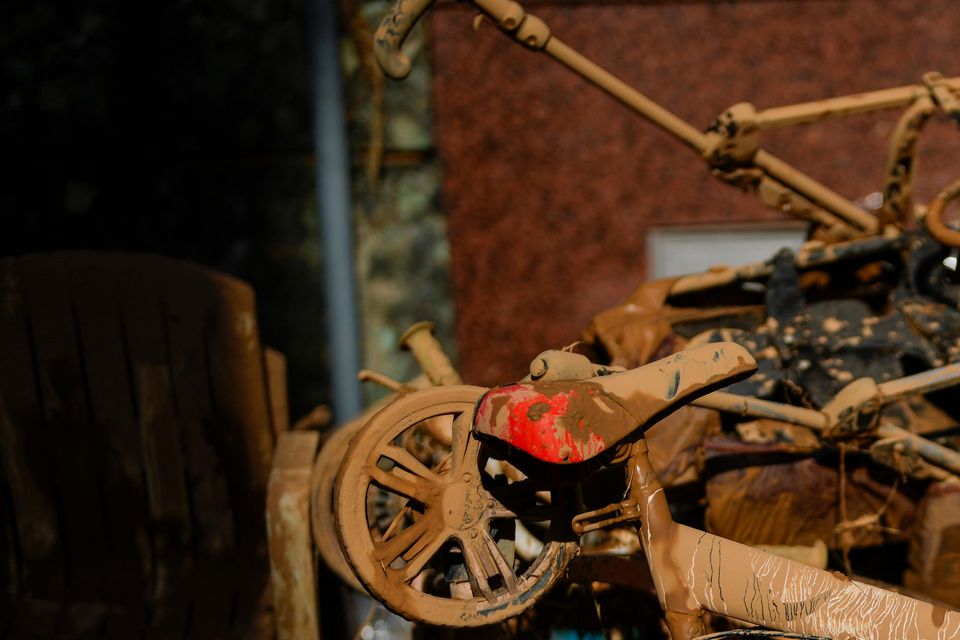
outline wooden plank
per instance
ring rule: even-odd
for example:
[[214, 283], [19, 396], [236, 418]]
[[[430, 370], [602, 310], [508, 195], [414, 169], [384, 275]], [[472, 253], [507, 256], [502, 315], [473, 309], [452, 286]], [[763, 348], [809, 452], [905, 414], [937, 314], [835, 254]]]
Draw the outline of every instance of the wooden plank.
[[47, 425], [37, 382], [36, 367], [32, 350], [33, 341], [23, 296], [23, 284], [13, 259], [0, 260], [0, 351], [3, 355], [0, 365], [0, 447], [5, 485], [9, 493], [20, 552], [18, 591], [44, 597], [59, 597], [65, 586], [63, 543], [55, 505], [56, 493], [51, 467], [50, 448], [53, 441]]
[[[220, 430], [223, 446], [220, 450], [228, 479], [236, 529], [234, 555], [237, 560], [220, 572], [234, 577], [233, 615], [230, 626], [238, 636], [256, 632], [258, 616], [254, 613], [261, 608], [267, 579], [266, 570], [264, 508], [267, 478], [274, 440], [262, 352], [257, 333], [253, 290], [240, 280], [212, 273], [206, 297], [217, 302], [207, 320], [205, 334], [210, 382], [211, 401], [216, 418], [215, 427]], [[212, 607], [217, 603], [197, 601], [198, 609]]]
[[315, 432], [290, 432], [282, 435], [279, 441], [268, 485], [267, 515], [272, 587], [277, 640], [319, 639], [319, 616], [317, 601], [315, 563], [310, 530], [310, 481], [313, 463], [319, 443], [319, 434]]
[[238, 568], [250, 560], [236, 555], [234, 516], [227, 474], [233, 466], [228, 458], [231, 425], [222, 423], [213, 406], [206, 336], [210, 329], [210, 318], [215, 312], [219, 287], [217, 278], [212, 272], [181, 264], [170, 264], [163, 269], [165, 274], [161, 293], [164, 327], [179, 421], [183, 436], [183, 449], [192, 508], [196, 573], [191, 580], [189, 592], [181, 595], [189, 598], [192, 610], [190, 633], [196, 637], [210, 637], [221, 634], [228, 627], [235, 604], [235, 592], [239, 585]]
[[[244, 640], [275, 640], [276, 634], [271, 592], [265, 568], [258, 568], [247, 583], [251, 588], [241, 591], [238, 601], [237, 611], [238, 615], [232, 627], [234, 637]], [[245, 593], [251, 593], [250, 599], [245, 597]], [[261, 585], [256, 589], [251, 586], [255, 584]]]
[[144, 638], [148, 622], [148, 609], [146, 600], [142, 599], [138, 602], [111, 609], [104, 623], [99, 640], [127, 640], [131, 638]]
[[228, 429], [226, 455], [231, 464], [228, 468], [234, 512], [237, 519], [236, 539], [238, 551], [254, 554], [265, 538], [263, 508], [273, 447], [269, 410], [265, 392], [266, 384], [258, 335], [253, 292], [248, 285], [221, 275], [217, 280], [217, 300], [206, 337], [213, 405], [221, 428]]
[[211, 399], [210, 377], [204, 336], [216, 301], [212, 295], [208, 272], [193, 268], [179, 273], [167, 273], [161, 291], [162, 319], [167, 341], [167, 349], [179, 422], [182, 431], [188, 486], [192, 499], [197, 560], [201, 567], [205, 560], [224, 557], [234, 546], [234, 527], [228, 483], [224, 471], [223, 449], [227, 446], [228, 436], [218, 422]]
[[274, 439], [275, 442], [280, 435], [290, 429], [289, 410], [287, 390], [286, 361], [284, 354], [266, 346], [263, 350], [264, 368], [266, 372], [268, 395]]
[[[18, 585], [19, 575], [16, 544], [14, 529], [16, 525], [6, 482], [7, 475], [4, 470], [3, 457], [0, 454], [0, 640], [6, 639], [7, 630], [12, 621], [14, 597], [18, 592]], [[0, 448], [4, 448], [2, 430], [0, 426]], [[3, 399], [0, 395], [0, 412], [4, 411], [2, 405]]]
[[[273, 431], [270, 425], [270, 410], [266, 392], [266, 378], [257, 327], [253, 290], [245, 284], [230, 278], [220, 277], [218, 303], [207, 341], [213, 401], [223, 425], [231, 433], [226, 451], [234, 510], [237, 524], [236, 553], [250, 563], [248, 567], [267, 566], [264, 508], [267, 482], [273, 450]], [[263, 583], [254, 578], [241, 581], [236, 592], [238, 609], [242, 614], [234, 623], [238, 628], [249, 623], [249, 612], [263, 593]]]
[[100, 596], [105, 581], [102, 564], [108, 553], [103, 516], [106, 507], [100, 489], [105, 454], [103, 444], [94, 428], [88, 400], [88, 383], [82, 361], [83, 351], [79, 341], [68, 275], [70, 264], [58, 256], [35, 256], [17, 260], [23, 286], [24, 302], [32, 329], [40, 389], [48, 434], [46, 467], [53, 470], [56, 486], [56, 497], [65, 547], [67, 590], [71, 599], [96, 600]]
[[57, 637], [57, 627], [60, 620], [63, 603], [58, 600], [26, 600], [18, 602], [11, 625], [5, 640], [31, 640]]
[[102, 640], [102, 634], [111, 611], [111, 606], [104, 602], [83, 600], [77, 602], [63, 601], [57, 623], [56, 637], [74, 640]]
[[106, 540], [111, 552], [103, 561], [103, 572], [108, 576], [103, 594], [108, 606], [100, 623], [101, 640], [139, 637], [145, 625], [153, 564], [151, 550], [146, 488], [143, 483], [142, 449], [124, 327], [121, 323], [121, 308], [116, 277], [118, 271], [132, 268], [129, 258], [107, 254], [69, 254], [71, 287], [80, 342], [83, 347], [91, 415], [105, 453], [102, 490], [106, 498], [104, 515]]
[[65, 258], [68, 268], [64, 276], [69, 280], [85, 371], [92, 428], [89, 437], [94, 438], [98, 448], [96, 459], [101, 468], [105, 543], [111, 552], [102, 559], [102, 571], [107, 578], [102, 595], [108, 603], [121, 603], [126, 607], [142, 608], [148, 589], [151, 567], [146, 489], [143, 484], [142, 445], [140, 439], [124, 333], [120, 320], [121, 311], [115, 279], [117, 270], [126, 267], [114, 258], [88, 254], [71, 254]]
[[191, 518], [181, 431], [176, 408], [159, 292], [163, 264], [146, 265], [139, 263], [117, 273], [121, 322], [126, 339], [137, 419], [147, 497], [147, 507], [153, 563], [151, 586], [151, 634], [159, 636], [185, 634], [189, 622], [189, 602], [182, 594], [193, 567]]
[[[9, 488], [10, 510], [16, 513], [17, 539], [24, 539], [22, 587], [43, 596], [41, 609], [17, 610], [17, 635], [101, 634], [104, 639], [148, 635], [154, 637], [222, 637], [228, 628], [233, 635], [263, 635], [267, 576], [263, 508], [275, 430], [287, 428], [282, 355], [264, 355], [258, 342], [252, 290], [242, 282], [167, 259], [130, 255], [62, 254], [53, 258], [29, 258], [27, 264], [3, 260], [0, 280], [0, 350], [5, 357], [0, 373], [0, 469]], [[22, 535], [39, 529], [47, 538]], [[264, 369], [279, 372], [270, 380]]]

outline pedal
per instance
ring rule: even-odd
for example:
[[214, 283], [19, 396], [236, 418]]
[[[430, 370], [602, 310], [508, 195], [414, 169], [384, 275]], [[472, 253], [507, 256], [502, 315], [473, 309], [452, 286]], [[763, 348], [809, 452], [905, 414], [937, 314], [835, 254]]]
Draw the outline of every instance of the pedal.
[[638, 520], [640, 516], [640, 509], [638, 504], [628, 499], [599, 509], [586, 512], [575, 516], [572, 521], [572, 528], [575, 533], [581, 535], [616, 524]]

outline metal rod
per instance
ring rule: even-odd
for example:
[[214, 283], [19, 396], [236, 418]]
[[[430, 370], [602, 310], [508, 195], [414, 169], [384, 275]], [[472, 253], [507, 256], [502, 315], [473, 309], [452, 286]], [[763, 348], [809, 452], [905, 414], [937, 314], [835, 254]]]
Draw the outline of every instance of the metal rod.
[[877, 433], [880, 438], [895, 438], [901, 441], [905, 447], [912, 450], [929, 463], [947, 470], [960, 476], [960, 453], [900, 427], [884, 422], [879, 425]]
[[707, 149], [707, 138], [702, 132], [627, 84], [567, 45], [552, 35], [543, 50], [559, 62], [666, 131], [676, 136], [688, 146], [702, 154]]
[[818, 411], [777, 402], [768, 401], [752, 397], [738, 395], [726, 392], [717, 391], [695, 400], [691, 403], [696, 406], [717, 410], [738, 415], [772, 419], [808, 427], [816, 431], [825, 431], [828, 426], [827, 416]]
[[757, 123], [760, 128], [777, 128], [833, 118], [837, 118], [876, 111], [907, 106], [917, 97], [928, 93], [926, 89], [918, 84], [862, 93], [797, 104], [769, 108], [757, 113]]
[[881, 396], [885, 404], [911, 395], [929, 393], [953, 386], [960, 382], [960, 364], [952, 364], [885, 382], [878, 385]]
[[753, 164], [764, 171], [770, 176], [808, 199], [840, 217], [845, 221], [868, 233], [876, 233], [879, 224], [875, 217], [859, 208], [849, 200], [831, 190], [812, 178], [761, 148], [754, 156]]
[[336, 3], [325, 0], [314, 0], [311, 4], [311, 33], [313, 85], [313, 109], [318, 213], [320, 221], [324, 259], [324, 287], [330, 367], [332, 374], [332, 403], [337, 420], [344, 420], [360, 412], [362, 405], [360, 384], [356, 377], [360, 367], [358, 320], [354, 266], [348, 151], [346, 143], [339, 58]]
[[[862, 258], [879, 252], [898, 248], [906, 242], [906, 236], [901, 234], [887, 235], [849, 241], [823, 246], [809, 245], [801, 248], [796, 254], [796, 265], [799, 270], [827, 265], [843, 260]], [[672, 285], [669, 295], [674, 296], [739, 282], [762, 280], [773, 274], [773, 264], [769, 261], [762, 261], [739, 266], [713, 270], [681, 277]]]
[[[708, 144], [706, 135], [567, 45], [555, 36], [551, 36], [543, 50], [556, 60], [650, 121], [678, 138], [688, 146], [702, 154], [706, 151]], [[840, 217], [846, 222], [868, 233], [874, 233], [878, 227], [877, 220], [845, 198], [761, 148], [753, 158], [753, 164], [764, 171], [771, 177], [808, 199]]]

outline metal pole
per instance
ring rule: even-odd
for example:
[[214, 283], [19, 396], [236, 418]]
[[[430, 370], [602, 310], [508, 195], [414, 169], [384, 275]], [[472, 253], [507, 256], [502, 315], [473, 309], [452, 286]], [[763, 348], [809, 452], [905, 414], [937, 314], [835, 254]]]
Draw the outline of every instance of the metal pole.
[[319, 214], [325, 267], [324, 279], [333, 409], [337, 420], [344, 420], [359, 413], [362, 407], [360, 384], [357, 377], [360, 367], [357, 297], [354, 267], [349, 165], [349, 157], [346, 140], [338, 46], [337, 5], [333, 0], [312, 0], [311, 5], [310, 35], [312, 60], [314, 141]]

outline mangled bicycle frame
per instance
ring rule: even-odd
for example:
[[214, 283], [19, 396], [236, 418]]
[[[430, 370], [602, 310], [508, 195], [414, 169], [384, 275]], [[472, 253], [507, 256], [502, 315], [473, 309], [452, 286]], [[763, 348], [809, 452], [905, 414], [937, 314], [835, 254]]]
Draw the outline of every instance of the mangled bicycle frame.
[[[735, 413], [799, 423], [835, 437], [850, 437], [876, 427], [881, 406], [904, 397], [948, 387], [960, 381], [960, 366], [948, 366], [878, 385], [866, 378], [853, 382], [820, 412], [718, 392], [703, 393], [754, 372], [756, 363], [745, 349], [732, 343], [716, 343], [679, 352], [662, 360], [625, 372], [610, 372], [590, 379], [519, 383], [488, 391], [477, 405], [473, 431], [494, 446], [502, 442], [536, 460], [553, 465], [586, 462], [613, 446], [625, 447], [627, 487], [624, 501], [573, 517], [573, 532], [581, 534], [625, 522], [636, 526], [672, 639], [688, 640], [704, 634], [703, 612], [707, 611], [781, 631], [839, 638], [951, 638], [960, 633], [960, 614], [852, 580], [842, 574], [823, 571], [674, 522], [663, 489], [649, 460], [647, 445], [640, 432], [685, 402]], [[882, 435], [902, 437], [923, 456], [956, 473], [960, 454], [890, 425], [880, 424]]]
[[[531, 50], [541, 51], [664, 130], [700, 155], [707, 163], [714, 177], [740, 188], [754, 190], [767, 206], [814, 223], [815, 237], [828, 243], [881, 233], [890, 225], [901, 229], [912, 215], [912, 196], [917, 140], [924, 125], [939, 107], [960, 126], [960, 78], [944, 78], [938, 71], [925, 74], [919, 84], [760, 110], [746, 102], [726, 108], [704, 133], [597, 65], [552, 34], [545, 23], [513, 0], [469, 0], [480, 12], [478, 19], [489, 18], [507, 35]], [[760, 133], [765, 130], [896, 108], [906, 108], [895, 127], [889, 146], [882, 204], [875, 216], [760, 147]], [[415, 24], [436, 0], [398, 0], [375, 34], [374, 51], [386, 75], [400, 80], [409, 74], [411, 63], [400, 47]], [[950, 199], [960, 191], [960, 181], [948, 189]], [[960, 234], [953, 234], [954, 246], [960, 243]]]
[[[525, 381], [488, 390], [475, 387], [447, 386], [407, 393], [376, 415], [357, 437], [338, 477], [337, 515], [345, 554], [364, 586], [403, 616], [435, 624], [477, 626], [502, 620], [529, 607], [560, 579], [578, 549], [578, 536], [608, 526], [635, 526], [673, 640], [692, 640], [706, 633], [704, 611], [808, 637], [901, 639], [952, 638], [960, 634], [960, 614], [673, 522], [664, 491], [650, 462], [644, 431], [687, 402], [742, 415], [767, 417], [807, 425], [832, 438], [851, 438], [877, 427], [883, 404], [951, 386], [960, 381], [960, 367], [951, 365], [877, 385], [866, 379], [854, 381], [820, 412], [713, 391], [752, 374], [757, 364], [743, 346], [713, 342], [631, 370], [613, 370], [568, 352], [544, 352], [530, 367], [537, 372]], [[529, 570], [517, 574], [490, 531], [490, 521], [520, 514], [484, 476], [484, 461], [492, 451], [536, 485], [566, 491], [602, 466], [623, 465], [627, 478], [626, 496], [620, 502], [563, 520], [556, 511], [550, 528], [555, 536]], [[451, 454], [431, 469], [395, 443], [395, 437], [416, 424], [451, 416]], [[402, 514], [417, 514], [410, 526], [395, 530], [393, 524], [378, 541], [367, 535], [363, 505], [368, 487], [383, 487], [406, 499]], [[451, 584], [451, 598], [438, 598], [414, 586], [450, 541], [457, 541], [468, 575], [458, 592]], [[932, 463], [954, 471], [960, 468], [958, 453], [907, 433], [907, 443]], [[880, 424], [879, 430], [903, 436], [896, 427]], [[442, 574], [448, 581], [455, 574], [447, 567]]]

